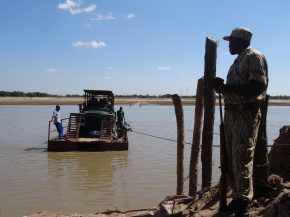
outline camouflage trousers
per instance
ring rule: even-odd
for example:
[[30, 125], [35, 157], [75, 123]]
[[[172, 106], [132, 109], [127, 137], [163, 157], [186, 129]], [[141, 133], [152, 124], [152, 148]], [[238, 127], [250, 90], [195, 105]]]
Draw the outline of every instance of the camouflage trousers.
[[229, 183], [233, 190], [233, 199], [243, 199], [249, 201], [251, 201], [253, 197], [253, 165], [254, 153], [257, 137], [260, 122], [261, 118], [261, 113], [259, 108], [254, 110], [239, 111], [225, 111], [224, 123], [225, 131], [225, 137], [227, 154], [228, 166], [228, 171], [227, 175]]

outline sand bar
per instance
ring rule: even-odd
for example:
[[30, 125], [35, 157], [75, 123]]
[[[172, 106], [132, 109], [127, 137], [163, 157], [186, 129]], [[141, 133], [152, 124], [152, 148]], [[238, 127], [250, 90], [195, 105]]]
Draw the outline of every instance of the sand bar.
[[[83, 97], [0, 97], [0, 105], [58, 105], [56, 104], [63, 105], [77, 105], [83, 102]], [[172, 101], [171, 98], [129, 98], [131, 97], [125, 98], [118, 98], [118, 96], [115, 100], [115, 104], [120, 105], [172, 105]], [[269, 101], [269, 105], [274, 106], [290, 106], [290, 100], [277, 100], [272, 99]], [[182, 98], [183, 105], [194, 105], [196, 101], [192, 98]]]

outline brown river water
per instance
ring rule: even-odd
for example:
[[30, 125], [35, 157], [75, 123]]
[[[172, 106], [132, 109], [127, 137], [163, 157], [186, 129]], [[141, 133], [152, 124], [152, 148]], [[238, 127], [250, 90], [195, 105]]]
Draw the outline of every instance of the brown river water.
[[[117, 152], [70, 152], [54, 153], [46, 152], [48, 124], [55, 106], [0, 106], [0, 217], [20, 217], [45, 210], [57, 212], [61, 211], [83, 213], [94, 213], [112, 209], [124, 210], [154, 207], [167, 196], [175, 194], [176, 188], [176, 142], [166, 140], [134, 132], [129, 133], [129, 150]], [[135, 131], [170, 139], [176, 139], [176, 120], [173, 106], [135, 106], [123, 106], [125, 113], [126, 120]], [[269, 145], [273, 144], [273, 140], [277, 137], [281, 126], [289, 124], [290, 118], [290, 107], [269, 107], [268, 120], [268, 129]], [[184, 106], [186, 142], [191, 143], [194, 115], [194, 106]], [[213, 183], [217, 183], [219, 176], [219, 148], [213, 148]], [[185, 144], [184, 175], [186, 179], [188, 175], [188, 167], [190, 155], [190, 144]], [[61, 106], [62, 118], [68, 117], [70, 112], [77, 112], [77, 106]], [[214, 135], [214, 144], [219, 145], [218, 133], [219, 119], [218, 107], [216, 108], [216, 117]], [[184, 185], [184, 193], [188, 194], [188, 178]]]

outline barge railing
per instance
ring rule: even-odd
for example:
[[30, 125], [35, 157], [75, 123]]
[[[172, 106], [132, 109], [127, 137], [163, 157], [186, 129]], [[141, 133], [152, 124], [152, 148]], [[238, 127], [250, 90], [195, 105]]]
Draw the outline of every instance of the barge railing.
[[[57, 131], [56, 129], [52, 129], [51, 125], [54, 125], [53, 123], [55, 122], [51, 120], [50, 119], [48, 126], [48, 141], [52, 140], [51, 139], [51, 135], [53, 132], [57, 132]], [[63, 118], [65, 119], [61, 119], [62, 124], [64, 131], [65, 133], [68, 126], [67, 123], [69, 119], [70, 118]], [[66, 124], [65, 126], [63, 125]]]

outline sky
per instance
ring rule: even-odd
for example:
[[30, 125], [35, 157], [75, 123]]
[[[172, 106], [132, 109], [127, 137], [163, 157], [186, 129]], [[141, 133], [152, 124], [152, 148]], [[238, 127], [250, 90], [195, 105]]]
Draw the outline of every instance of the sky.
[[5, 91], [41, 92], [60, 95], [75, 94], [82, 94], [84, 89], [108, 89], [119, 95], [133, 94], [152, 95], [168, 94], [195, 95], [197, 82], [204, 74], [204, 58], [206, 36], [218, 42], [217, 53], [217, 76], [226, 78], [229, 67], [237, 56], [229, 54], [228, 43], [221, 38], [229, 34], [235, 27], [247, 27], [253, 32], [251, 47], [260, 51], [266, 56], [269, 68], [269, 81], [268, 94], [273, 95], [290, 95], [290, 83], [288, 79], [290, 72], [290, 0], [245, 0], [241, 1], [231, 0], [97, 0], [0, 0], [0, 90]]

